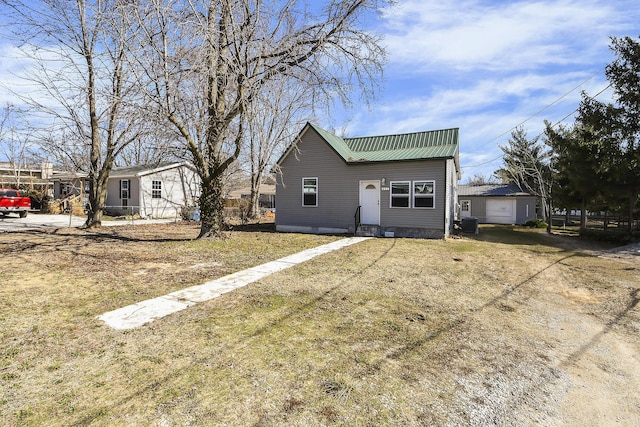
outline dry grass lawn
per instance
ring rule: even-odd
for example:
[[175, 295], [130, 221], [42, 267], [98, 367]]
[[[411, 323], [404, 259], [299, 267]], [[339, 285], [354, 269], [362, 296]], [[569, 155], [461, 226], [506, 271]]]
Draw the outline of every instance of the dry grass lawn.
[[611, 417], [621, 425], [634, 425], [640, 412], [640, 266], [637, 262], [596, 257], [581, 242], [520, 228], [482, 227], [481, 234], [448, 240], [374, 239], [319, 257], [211, 301], [206, 302], [134, 330], [114, 331], [95, 318], [104, 312], [196, 284], [340, 238], [255, 231], [235, 231], [225, 241], [195, 241], [197, 227], [187, 224], [108, 228], [97, 234], [73, 229], [0, 234], [0, 425], [97, 426], [268, 425], [556, 425], [607, 424]]

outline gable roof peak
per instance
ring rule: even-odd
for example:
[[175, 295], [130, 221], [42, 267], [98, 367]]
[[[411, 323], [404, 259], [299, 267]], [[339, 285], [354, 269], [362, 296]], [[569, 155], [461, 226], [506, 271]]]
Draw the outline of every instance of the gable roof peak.
[[347, 163], [413, 160], [436, 158], [451, 158], [456, 156], [458, 151], [458, 128], [445, 129], [378, 136], [355, 137], [341, 138], [315, 125], [308, 123]]

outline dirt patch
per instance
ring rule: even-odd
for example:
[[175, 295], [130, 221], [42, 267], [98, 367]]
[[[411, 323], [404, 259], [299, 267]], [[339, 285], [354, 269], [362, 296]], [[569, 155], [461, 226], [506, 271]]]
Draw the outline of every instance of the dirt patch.
[[632, 244], [607, 250], [593, 251], [593, 254], [602, 257], [608, 258], [612, 258], [635, 264], [640, 264], [640, 243], [634, 243]]
[[601, 302], [601, 299], [593, 295], [591, 291], [584, 289], [568, 289], [561, 292], [564, 297], [574, 302], [581, 304], [597, 304]]

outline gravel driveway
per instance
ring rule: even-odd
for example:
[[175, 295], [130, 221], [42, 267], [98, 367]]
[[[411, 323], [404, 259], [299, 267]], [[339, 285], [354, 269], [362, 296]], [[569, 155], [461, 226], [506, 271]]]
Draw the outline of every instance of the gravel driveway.
[[[30, 213], [26, 218], [20, 218], [16, 215], [0, 216], [0, 232], [11, 232], [31, 230], [59, 228], [74, 227], [79, 227], [83, 225], [86, 219], [85, 217], [71, 216], [64, 214], [53, 215], [49, 214]], [[102, 226], [114, 226], [138, 224], [166, 223], [175, 222], [175, 219], [141, 219], [135, 220], [102, 221]]]

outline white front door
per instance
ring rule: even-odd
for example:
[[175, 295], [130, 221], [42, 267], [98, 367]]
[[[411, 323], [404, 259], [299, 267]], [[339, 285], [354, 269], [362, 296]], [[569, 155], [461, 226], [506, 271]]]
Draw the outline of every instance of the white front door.
[[361, 224], [372, 225], [379, 225], [380, 221], [380, 182], [376, 180], [374, 181], [360, 181], [360, 220]]

